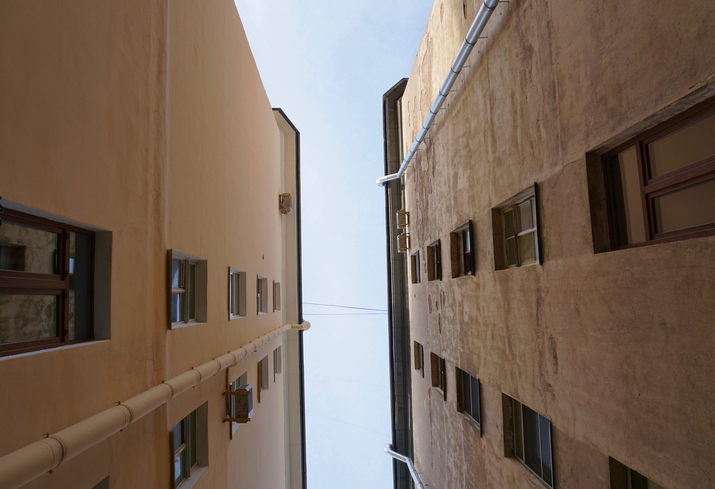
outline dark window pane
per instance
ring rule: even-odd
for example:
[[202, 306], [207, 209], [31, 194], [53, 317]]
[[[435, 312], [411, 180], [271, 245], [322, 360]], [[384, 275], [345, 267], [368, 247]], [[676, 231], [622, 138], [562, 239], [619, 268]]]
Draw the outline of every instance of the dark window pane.
[[58, 252], [59, 234], [14, 223], [4, 219], [0, 229], [0, 269], [21, 271], [45, 274], [58, 274]]
[[549, 420], [539, 415], [539, 434], [542, 464], [542, 478], [548, 485], [553, 486], [553, 476], [552, 472], [553, 470], [551, 446], [551, 424]]
[[459, 381], [462, 385], [462, 396], [463, 408], [464, 412], [471, 415], [472, 411], [471, 399], [470, 386], [470, 377], [467, 373], [462, 371]]
[[630, 489], [650, 489], [648, 483], [648, 479], [635, 471], [629, 468], [631, 482]]
[[172, 432], [174, 433], [174, 451], [178, 450], [183, 442], [181, 426], [181, 423], [178, 424], [172, 428]]
[[708, 223], [715, 222], [715, 179], [714, 179], [653, 198], [653, 211], [656, 233], [660, 233], [677, 230]]
[[506, 240], [507, 265], [511, 266], [517, 264], [517, 255], [516, 238], [512, 237]]
[[646, 233], [639, 172], [637, 152], [635, 146], [620, 153], [608, 162], [611, 182], [611, 210], [614, 221], [613, 226], [617, 236], [618, 245], [622, 245], [645, 242], [646, 238]]
[[673, 132], [647, 145], [650, 167], [650, 177], [654, 178], [709, 157], [715, 155], [715, 113], [711, 113]]
[[477, 378], [470, 377], [470, 381], [471, 385], [470, 389], [471, 397], [471, 402], [472, 416], [477, 422], [481, 424], [480, 392], [479, 382]]
[[196, 317], [195, 311], [196, 299], [195, 278], [196, 268], [196, 264], [190, 264], [188, 268], [187, 286], [188, 290], [188, 319], [195, 319]]
[[174, 467], [174, 471], [175, 487], [177, 487], [185, 478], [183, 474], [183, 467], [184, 463], [183, 463], [185, 451], [175, 457]]
[[189, 468], [193, 467], [196, 463], [196, 411], [193, 411], [188, 418], [189, 422], [188, 431], [188, 438], [187, 443], [190, 449], [189, 458]]
[[526, 465], [539, 475], [541, 475], [541, 462], [539, 440], [538, 414], [526, 406], [522, 405], [524, 447], [524, 461]]
[[515, 220], [515, 216], [514, 211], [510, 209], [510, 210], [504, 213], [505, 237], [507, 238], [515, 236], [516, 232]]
[[523, 448], [522, 423], [522, 416], [521, 405], [518, 401], [512, 400], [512, 405], [514, 420], [514, 432], [515, 450], [515, 454], [519, 459], [523, 460], [524, 458]]
[[0, 294], [0, 343], [7, 343], [45, 339], [58, 336], [58, 296], [52, 295], [28, 295]]
[[91, 338], [92, 287], [92, 236], [70, 232], [70, 261], [74, 264], [70, 268], [70, 287], [69, 298], [70, 302], [69, 335], [69, 340]]

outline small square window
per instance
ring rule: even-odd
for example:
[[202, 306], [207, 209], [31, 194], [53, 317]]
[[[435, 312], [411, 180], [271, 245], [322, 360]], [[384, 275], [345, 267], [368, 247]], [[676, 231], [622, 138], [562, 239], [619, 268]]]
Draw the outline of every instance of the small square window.
[[419, 250], [412, 254], [411, 257], [410, 269], [411, 281], [412, 284], [416, 284], [420, 283], [420, 255]]
[[459, 227], [450, 234], [451, 261], [452, 277], [455, 278], [474, 274], [475, 264], [473, 248], [473, 243], [472, 220]]
[[170, 305], [170, 327], [174, 328], [200, 322], [206, 322], [206, 284], [207, 274], [206, 261], [180, 253], [169, 250], [169, 255], [171, 262], [169, 280], [169, 284], [171, 300]]
[[280, 282], [273, 281], [273, 311], [275, 312], [281, 310], [281, 287]]
[[257, 310], [258, 314], [267, 313], [268, 311], [268, 281], [266, 277], [257, 276]]
[[504, 394], [502, 397], [505, 421], [504, 426], [505, 434], [504, 439], [506, 456], [514, 456], [550, 487], [554, 487], [552, 447], [551, 438], [551, 422], [539, 413]]
[[423, 345], [415, 341], [414, 342], [414, 351], [413, 355], [414, 359], [414, 367], [421, 375], [424, 379], [424, 356]]
[[434, 353], [430, 353], [431, 367], [431, 378], [432, 386], [441, 390], [444, 396], [444, 400], [447, 401], [447, 390], [446, 367], [446, 363], [444, 359]]
[[438, 280], [442, 279], [441, 250], [441, 243], [439, 239], [437, 241], [428, 246], [427, 249], [428, 281]]
[[282, 372], [282, 349], [280, 345], [273, 351], [274, 371], [274, 382], [276, 381]]
[[496, 270], [537, 264], [541, 263], [539, 244], [537, 206], [536, 191], [538, 187], [534, 186], [524, 191], [493, 209], [492, 213], [494, 232], [494, 253]]
[[457, 411], [466, 415], [478, 425], [480, 429], [480, 437], [481, 435], [481, 418], [480, 389], [479, 380], [461, 369], [456, 368], [457, 405]]
[[172, 462], [173, 472], [172, 488], [189, 487], [189, 478], [191, 477], [194, 483], [199, 478], [194, 475], [200, 475], [199, 471], [208, 465], [207, 420], [207, 403], [204, 404], [184, 418], [170, 430], [170, 440], [173, 451], [173, 458]]
[[263, 394], [264, 396], [263, 392], [269, 390], [269, 367], [268, 356], [265, 356], [258, 364], [258, 390], [258, 401], [260, 404]]
[[229, 319], [232, 319], [246, 316], [246, 273], [237, 269], [229, 268]]

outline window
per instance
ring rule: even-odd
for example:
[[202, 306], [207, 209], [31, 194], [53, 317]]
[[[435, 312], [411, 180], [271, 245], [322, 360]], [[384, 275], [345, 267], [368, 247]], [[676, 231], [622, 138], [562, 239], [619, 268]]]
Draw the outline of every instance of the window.
[[494, 232], [494, 245], [495, 269], [498, 270], [541, 263], [538, 230], [537, 200], [536, 195], [537, 187], [535, 185], [493, 209], [492, 213]]
[[505, 433], [504, 439], [505, 445], [505, 456], [515, 456], [535, 474], [550, 487], [554, 487], [553, 474], [553, 465], [551, 435], [551, 422], [547, 419], [521, 403], [503, 394], [503, 404], [505, 421], [504, 425]]
[[199, 322], [206, 322], [206, 261], [180, 253], [169, 250], [169, 254], [171, 262], [170, 275], [170, 288], [171, 292], [170, 317], [171, 328], [176, 328]]
[[442, 280], [441, 252], [441, 245], [440, 240], [438, 240], [427, 247], [428, 269], [428, 281], [438, 280]]
[[0, 228], [0, 356], [86, 341], [94, 339], [94, 298], [95, 238], [94, 232], [6, 208]]
[[480, 437], [481, 435], [481, 416], [480, 393], [480, 387], [479, 380], [473, 377], [463, 370], [456, 368], [457, 405], [457, 411], [466, 415], [480, 427]]
[[609, 461], [611, 489], [665, 489], [660, 485], [651, 481], [634, 470], [627, 467], [614, 459], [609, 457]]
[[229, 268], [229, 319], [237, 318], [246, 316], [246, 273], [236, 269]]
[[416, 284], [420, 283], [420, 258], [419, 251], [418, 251], [411, 255], [411, 265], [410, 263], [411, 269], [410, 268], [411, 275], [411, 283]]
[[268, 313], [268, 299], [267, 278], [259, 276], [257, 278], [257, 310], [258, 314], [264, 313]]
[[282, 372], [282, 349], [280, 345], [273, 351], [274, 371], [274, 383]]
[[[227, 410], [227, 419], [224, 421], [231, 421], [230, 439], [241, 424], [247, 422], [252, 418], [253, 406], [253, 399], [251, 386], [247, 385], [248, 383], [247, 372], [245, 372], [235, 380], [229, 384], [226, 394]], [[231, 393], [237, 392], [241, 393], [237, 395]]]
[[273, 281], [273, 311], [275, 312], [281, 310], [281, 287], [279, 282]]
[[173, 488], [192, 486], [201, 474], [208, 464], [207, 457], [207, 402], [192, 412], [170, 430], [170, 442], [173, 449], [173, 479], [172, 484]]
[[423, 345], [415, 341], [414, 342], [414, 366], [415, 370], [419, 371], [422, 377], [424, 378], [424, 356]]
[[260, 404], [263, 392], [269, 390], [269, 372], [268, 355], [258, 362], [258, 401]]
[[634, 245], [649, 244], [715, 234], [715, 99], [711, 99], [704, 107], [700, 106], [648, 131], [601, 156], [606, 183], [606, 195], [610, 233], [611, 249], [625, 248]]
[[445, 401], [447, 398], [446, 361], [434, 353], [430, 353], [431, 365], [431, 376], [432, 386], [442, 390]]
[[450, 234], [451, 252], [450, 256], [451, 260], [452, 277], [455, 278], [463, 276], [473, 275], [475, 267], [473, 249], [473, 243], [472, 220], [459, 227]]

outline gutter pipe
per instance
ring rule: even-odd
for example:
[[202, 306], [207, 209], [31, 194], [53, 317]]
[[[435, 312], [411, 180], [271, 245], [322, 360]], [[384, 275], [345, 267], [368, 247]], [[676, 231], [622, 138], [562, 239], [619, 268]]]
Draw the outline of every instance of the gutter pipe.
[[410, 473], [416, 489], [425, 489], [417, 474], [411, 459], [392, 450], [392, 445], [389, 444], [384, 447], [385, 452], [393, 458], [397, 460], [401, 461], [407, 464]]
[[407, 153], [397, 173], [384, 176], [377, 180], [378, 186], [383, 186], [388, 181], [399, 179], [403, 174], [419, 146], [423, 141], [426, 134], [440, 108], [462, 69], [473, 48], [497, 5], [500, 0], [484, 0], [450, 68], [450, 72], [445, 79], [418, 133], [416, 138]]
[[8, 454], [0, 458], [0, 487], [4, 489], [16, 489], [47, 472], [51, 471], [64, 462], [76, 456], [128, 426], [180, 394], [233, 365], [255, 351], [260, 347], [291, 329], [306, 330], [311, 326], [305, 322], [299, 325], [287, 324], [253, 340], [240, 348], [189, 370], [130, 399], [56, 433]]

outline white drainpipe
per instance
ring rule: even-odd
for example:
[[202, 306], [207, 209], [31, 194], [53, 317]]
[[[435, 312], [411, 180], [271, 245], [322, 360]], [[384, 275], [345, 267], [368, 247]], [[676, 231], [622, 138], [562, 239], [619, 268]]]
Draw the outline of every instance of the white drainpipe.
[[81, 453], [121, 430], [180, 394], [227, 368], [256, 350], [262, 345], [270, 341], [290, 329], [305, 330], [311, 326], [308, 322], [298, 325], [287, 324], [257, 338], [240, 348], [181, 374], [130, 399], [65, 429], [0, 458], [0, 489], [15, 489], [52, 470], [62, 463]]
[[388, 181], [399, 179], [403, 174], [419, 146], [423, 141], [426, 134], [440, 108], [462, 69], [478, 38], [481, 34], [499, 1], [500, 0], [485, 0], [476, 16], [451, 66], [450, 70], [419, 131], [416, 138], [407, 153], [397, 173], [381, 177], [377, 180], [377, 184], [382, 186]]
[[416, 489], [425, 489], [422, 483], [420, 480], [418, 475], [415, 470], [411, 459], [392, 450], [392, 446], [389, 444], [384, 447], [385, 452], [393, 458], [397, 460], [401, 461], [407, 464], [410, 473], [414, 484]]

